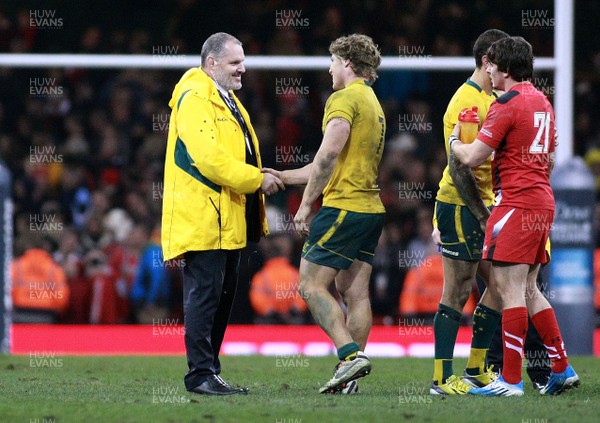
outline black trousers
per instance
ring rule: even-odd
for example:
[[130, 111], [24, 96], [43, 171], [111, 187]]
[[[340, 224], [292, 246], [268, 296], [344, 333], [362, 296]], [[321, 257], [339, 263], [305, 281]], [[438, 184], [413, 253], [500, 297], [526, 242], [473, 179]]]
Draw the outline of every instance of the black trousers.
[[[524, 355], [527, 360], [527, 366], [526, 370], [529, 377], [532, 382], [537, 381], [546, 381], [551, 371], [551, 363], [548, 357], [547, 351], [539, 334], [529, 318], [527, 335], [524, 344]], [[487, 356], [488, 364], [494, 365], [494, 371], [499, 372], [503, 367], [503, 357], [502, 324], [500, 322], [492, 340]], [[482, 294], [486, 287], [478, 276], [477, 281], [479, 292]], [[541, 274], [541, 270], [538, 276], [538, 286], [543, 294], [545, 286], [542, 281]]]
[[220, 373], [221, 369], [219, 354], [233, 303], [238, 280], [240, 256], [241, 250], [209, 250], [189, 252], [184, 254], [185, 264], [183, 271], [183, 296], [185, 340], [187, 359], [189, 370], [183, 379], [187, 390], [193, 389], [205, 381], [209, 375]]

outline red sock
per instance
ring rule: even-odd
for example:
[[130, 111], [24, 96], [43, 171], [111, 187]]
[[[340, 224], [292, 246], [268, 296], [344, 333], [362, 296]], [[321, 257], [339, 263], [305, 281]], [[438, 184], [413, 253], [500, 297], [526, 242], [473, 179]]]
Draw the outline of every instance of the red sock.
[[553, 308], [547, 308], [537, 313], [531, 318], [532, 322], [540, 335], [545, 346], [552, 363], [552, 371], [555, 373], [563, 373], [568, 365], [568, 361], [563, 341]]
[[516, 307], [503, 310], [502, 317], [503, 362], [502, 376], [505, 382], [512, 384], [516, 384], [522, 381], [522, 366], [524, 342], [528, 326], [528, 313], [526, 307]]

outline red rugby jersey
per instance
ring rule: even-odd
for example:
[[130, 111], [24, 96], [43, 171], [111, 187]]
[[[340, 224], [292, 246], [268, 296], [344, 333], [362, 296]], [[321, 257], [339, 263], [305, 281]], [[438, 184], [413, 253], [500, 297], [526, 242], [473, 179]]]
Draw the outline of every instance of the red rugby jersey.
[[492, 156], [492, 171], [496, 204], [521, 208], [554, 210], [555, 205], [553, 193], [550, 185], [548, 172], [549, 156], [555, 149], [554, 133], [555, 118], [553, 109], [546, 96], [529, 82], [524, 82], [516, 85], [493, 103], [477, 138], [495, 150]]

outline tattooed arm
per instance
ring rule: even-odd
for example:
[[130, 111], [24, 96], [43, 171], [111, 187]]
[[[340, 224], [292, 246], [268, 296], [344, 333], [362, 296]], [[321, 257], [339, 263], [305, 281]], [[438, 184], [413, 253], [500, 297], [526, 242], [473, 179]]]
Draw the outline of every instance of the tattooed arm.
[[450, 153], [449, 164], [449, 170], [459, 194], [467, 206], [478, 220], [481, 228], [485, 233], [485, 226], [490, 213], [483, 202], [479, 194], [474, 176], [471, 169], [480, 165], [492, 154], [493, 150], [492, 148], [478, 139], [469, 144], [463, 144], [458, 138], [460, 131], [460, 121], [456, 125], [449, 139], [449, 149]]
[[302, 235], [308, 235], [308, 230], [307, 219], [310, 213], [312, 205], [322, 192], [331, 177], [339, 155], [348, 139], [350, 132], [350, 124], [346, 120], [339, 118], [335, 118], [330, 120], [327, 124], [321, 146], [318, 151], [310, 168], [310, 174], [307, 185], [304, 192], [301, 204], [294, 219], [297, 231]]
[[459, 194], [469, 209], [477, 219], [483, 232], [485, 232], [485, 226], [490, 213], [488, 209], [485, 205], [479, 193], [474, 175], [469, 167], [461, 163], [451, 150], [449, 161], [449, 171], [455, 186]]

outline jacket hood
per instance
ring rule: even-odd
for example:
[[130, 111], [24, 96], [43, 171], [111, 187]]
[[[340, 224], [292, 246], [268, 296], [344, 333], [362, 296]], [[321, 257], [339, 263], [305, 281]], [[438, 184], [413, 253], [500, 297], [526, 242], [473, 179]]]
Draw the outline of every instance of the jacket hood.
[[200, 66], [195, 68], [192, 68], [185, 72], [184, 74], [176, 85], [173, 91], [172, 96], [169, 102], [169, 106], [173, 109], [177, 101], [185, 90], [193, 88], [195, 85], [205, 83], [207, 82], [208, 77]]

